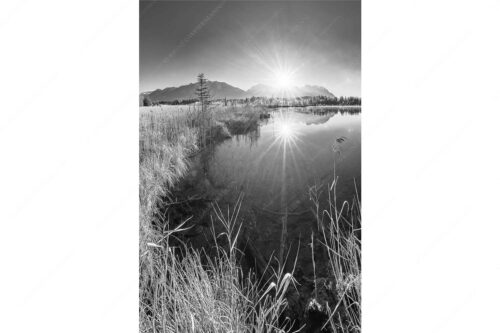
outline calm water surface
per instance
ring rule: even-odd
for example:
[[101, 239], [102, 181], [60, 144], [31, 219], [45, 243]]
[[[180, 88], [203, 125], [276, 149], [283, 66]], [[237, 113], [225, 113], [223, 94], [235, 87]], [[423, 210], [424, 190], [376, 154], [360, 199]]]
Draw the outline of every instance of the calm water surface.
[[236, 136], [217, 145], [211, 151], [203, 153], [192, 170], [191, 179], [192, 186], [204, 186], [205, 190], [209, 187], [214, 200], [218, 202], [221, 208], [234, 207], [239, 194], [243, 196], [240, 218], [244, 224], [246, 240], [266, 258], [273, 253], [278, 256], [282, 239], [283, 219], [286, 218], [287, 247], [296, 251], [300, 240], [301, 249], [298, 263], [308, 267], [311, 263], [310, 248], [307, 252], [311, 231], [315, 229], [316, 221], [312, 212], [313, 205], [309, 195], [309, 188], [317, 184], [322, 190], [321, 203], [326, 205], [326, 190], [328, 185], [334, 178], [334, 172], [339, 178], [337, 193], [339, 202], [345, 200], [352, 201], [355, 195], [355, 183], [360, 194], [361, 174], [361, 129], [360, 122], [361, 114], [350, 114], [330, 113], [319, 115], [306, 108], [284, 108], [271, 112], [271, 118], [264, 120], [257, 131], [246, 135]]

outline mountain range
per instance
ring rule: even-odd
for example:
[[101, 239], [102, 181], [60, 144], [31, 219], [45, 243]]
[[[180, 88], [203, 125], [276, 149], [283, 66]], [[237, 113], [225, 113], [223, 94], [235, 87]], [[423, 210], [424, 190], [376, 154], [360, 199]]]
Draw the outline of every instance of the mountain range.
[[[207, 86], [211, 96], [214, 99], [221, 99], [225, 98], [232, 99], [238, 99], [254, 97], [291, 97], [314, 96], [320, 96], [335, 97], [332, 93], [325, 88], [320, 86], [306, 85], [302, 87], [292, 87], [285, 90], [262, 84], [257, 84], [246, 91], [223, 82], [215, 81], [207, 81]], [[153, 91], [141, 93], [140, 98], [147, 97], [152, 102], [165, 102], [179, 100], [195, 99], [197, 83], [192, 83], [177, 87], [169, 87], [162, 89], [157, 89]]]

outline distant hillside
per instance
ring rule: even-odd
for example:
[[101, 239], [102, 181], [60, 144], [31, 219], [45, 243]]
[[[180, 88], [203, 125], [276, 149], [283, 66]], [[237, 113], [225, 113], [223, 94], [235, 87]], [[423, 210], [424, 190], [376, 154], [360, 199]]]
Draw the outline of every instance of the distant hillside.
[[[149, 99], [153, 102], [183, 100], [192, 99], [196, 98], [196, 91], [197, 83], [193, 83], [177, 87], [168, 87], [164, 89], [158, 89], [148, 93], [140, 94], [143, 96], [147, 95]], [[207, 81], [207, 84], [211, 97], [215, 99], [223, 98], [234, 99], [245, 98], [245, 91], [241, 89], [232, 86], [224, 82], [212, 81]]]
[[[224, 82], [212, 81], [207, 81], [209, 91], [213, 99], [220, 99], [224, 98], [233, 99], [238, 99], [254, 97], [287, 97], [320, 96], [335, 97], [332, 93], [325, 88], [320, 86], [306, 85], [302, 87], [293, 87], [285, 91], [271, 86], [260, 84], [256, 85], [245, 91], [239, 88], [230, 85]], [[163, 89], [159, 89], [149, 92], [140, 93], [140, 100], [147, 96], [150, 101], [154, 103], [159, 102], [169, 102], [177, 100], [187, 100], [196, 98], [196, 91], [197, 83], [192, 83], [178, 87], [168, 87]]]

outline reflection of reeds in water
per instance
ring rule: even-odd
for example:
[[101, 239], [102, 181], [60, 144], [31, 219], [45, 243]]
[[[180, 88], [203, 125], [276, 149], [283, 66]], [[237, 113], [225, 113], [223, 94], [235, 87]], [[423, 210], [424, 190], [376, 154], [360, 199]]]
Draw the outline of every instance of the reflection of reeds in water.
[[286, 171], [286, 158], [287, 146], [284, 142], [283, 147], [282, 173], [281, 186], [281, 211], [284, 212], [282, 219], [282, 226], [280, 244], [279, 260], [281, 265], [284, 265], [284, 253], [287, 246], [287, 229], [288, 217], [287, 194]]
[[285, 264], [284, 259], [285, 250], [287, 247], [287, 222], [288, 224], [287, 208], [285, 207], [284, 213], [281, 219], [282, 225], [280, 242], [279, 261], [281, 264]]

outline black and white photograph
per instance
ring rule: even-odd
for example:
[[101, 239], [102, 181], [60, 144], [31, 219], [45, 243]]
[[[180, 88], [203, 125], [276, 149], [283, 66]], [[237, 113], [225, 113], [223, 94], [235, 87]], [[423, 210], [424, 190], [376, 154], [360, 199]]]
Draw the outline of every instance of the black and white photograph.
[[103, 333], [423, 333], [500, 332], [500, 280], [499, 139], [500, 2], [493, 0], [170, 0], [0, 1], [0, 266], [0, 332]]
[[140, 332], [361, 332], [361, 7], [359, 1], [331, 2], [242, 1], [238, 2], [161, 2], [141, 1], [140, 30]]

